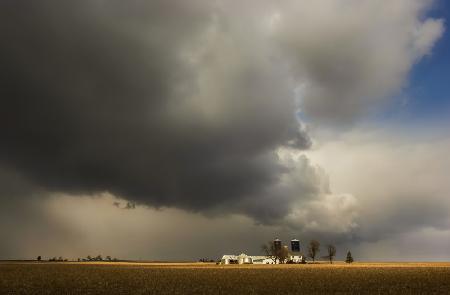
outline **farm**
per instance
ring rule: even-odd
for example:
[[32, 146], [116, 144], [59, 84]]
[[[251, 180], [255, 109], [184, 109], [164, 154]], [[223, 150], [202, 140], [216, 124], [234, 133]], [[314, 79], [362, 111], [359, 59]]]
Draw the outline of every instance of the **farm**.
[[365, 294], [450, 294], [450, 263], [356, 263], [349, 265], [342, 263], [328, 264], [288, 265], [218, 265], [206, 263], [70, 263], [16, 263], [6, 262], [0, 264], [0, 294], [7, 294], [247, 294], [342, 293]]

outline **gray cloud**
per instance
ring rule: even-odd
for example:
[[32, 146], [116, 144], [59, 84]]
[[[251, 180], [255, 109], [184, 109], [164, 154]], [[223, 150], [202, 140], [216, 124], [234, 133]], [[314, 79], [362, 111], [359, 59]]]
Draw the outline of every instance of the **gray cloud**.
[[254, 49], [250, 35], [240, 35], [227, 18], [203, 2], [176, 1], [168, 5], [166, 1], [130, 2], [125, 7], [122, 1], [80, 1], [72, 2], [46, 1], [37, 3], [19, 2], [1, 2], [1, 30], [5, 37], [0, 54], [2, 63], [1, 82], [2, 96], [0, 161], [16, 168], [33, 181], [49, 190], [73, 193], [91, 193], [108, 191], [137, 202], [154, 206], [172, 206], [194, 210], [202, 210], [257, 195], [276, 182], [282, 167], [272, 150], [281, 145], [304, 149], [310, 145], [307, 135], [301, 129], [293, 111], [293, 103], [281, 73], [275, 72], [264, 56], [252, 56]]
[[[229, 1], [70, 1], [0, 1], [0, 31], [3, 37], [0, 49], [0, 135], [0, 164], [8, 171], [16, 171], [30, 186], [30, 191], [11, 194], [5, 189], [0, 193], [14, 200], [24, 198], [37, 192], [93, 195], [107, 191], [129, 202], [157, 207], [172, 207], [214, 215], [234, 213], [247, 215], [264, 224], [284, 224], [307, 232], [319, 229], [351, 234], [357, 227], [354, 222], [357, 200], [350, 194], [332, 194], [324, 171], [312, 164], [305, 156], [292, 157], [296, 152], [310, 149], [311, 141], [305, 127], [296, 116], [300, 111], [318, 123], [351, 121], [401, 87], [409, 70], [416, 61], [428, 53], [443, 30], [442, 21], [422, 17], [431, 2], [415, 1], [382, 2], [350, 1], [344, 6], [340, 0], [317, 4], [295, 1], [249, 1], [241, 6]], [[342, 226], [330, 221], [338, 216]]]
[[429, 54], [435, 42], [444, 32], [443, 20], [424, 17], [432, 1], [374, 1], [349, 0], [345, 1], [310, 2], [306, 5], [299, 5], [297, 1], [284, 1], [282, 12], [275, 23], [276, 37], [285, 53], [293, 58], [291, 67], [299, 82], [299, 98], [302, 103], [302, 110], [310, 120], [323, 124], [350, 124], [386, 102], [390, 96], [397, 94], [406, 82], [408, 72], [417, 61]]
[[53, 219], [51, 215], [45, 208], [45, 200], [48, 200], [48, 193], [44, 190], [24, 179], [21, 174], [13, 170], [0, 167], [0, 233], [5, 237], [0, 244], [0, 259], [35, 258], [38, 254], [32, 250], [37, 249], [43, 250], [46, 248], [53, 252], [53, 255], [63, 255], [62, 245], [75, 244], [74, 229], [70, 229]]

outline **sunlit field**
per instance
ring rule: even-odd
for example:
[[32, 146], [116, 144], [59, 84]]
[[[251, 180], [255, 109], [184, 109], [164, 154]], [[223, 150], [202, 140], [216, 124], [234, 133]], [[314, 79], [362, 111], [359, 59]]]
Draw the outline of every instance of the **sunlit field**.
[[326, 264], [306, 265], [233, 265], [221, 266], [213, 264], [193, 263], [164, 264], [150, 263], [0, 263], [0, 294], [230, 294], [234, 293], [249, 294], [339, 293], [412, 294], [450, 294], [450, 263], [355, 263], [351, 265], [340, 263], [330, 265]]

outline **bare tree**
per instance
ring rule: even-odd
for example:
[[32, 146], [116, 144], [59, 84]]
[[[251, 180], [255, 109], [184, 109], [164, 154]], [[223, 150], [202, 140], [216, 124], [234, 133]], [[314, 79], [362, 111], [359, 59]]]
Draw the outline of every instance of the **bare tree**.
[[312, 257], [313, 262], [315, 262], [315, 259], [318, 254], [320, 251], [320, 243], [316, 240], [311, 240], [308, 249], [308, 255], [311, 259]]
[[281, 251], [280, 249], [279, 257], [280, 263], [286, 263], [287, 259], [289, 258], [289, 254], [290, 254], [287, 246], [282, 246]]
[[269, 241], [267, 244], [263, 244], [261, 247], [262, 252], [268, 257], [276, 264], [278, 260], [278, 256], [276, 254], [277, 250], [276, 250], [274, 245], [273, 242]]
[[263, 253], [268, 257], [276, 264], [277, 262], [281, 263], [285, 263], [286, 261], [289, 256], [289, 251], [287, 247], [285, 246], [280, 247], [282, 248], [276, 248], [273, 242], [274, 241], [269, 241], [267, 244], [263, 244], [261, 247]]
[[330, 264], [332, 264], [335, 256], [336, 256], [336, 247], [334, 245], [330, 244], [327, 247], [327, 255], [322, 258], [324, 258], [328, 259], [330, 262]]

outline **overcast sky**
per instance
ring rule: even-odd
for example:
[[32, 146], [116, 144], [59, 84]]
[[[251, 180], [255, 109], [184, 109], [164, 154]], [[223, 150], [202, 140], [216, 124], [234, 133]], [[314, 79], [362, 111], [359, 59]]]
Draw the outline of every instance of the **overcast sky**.
[[450, 38], [445, 27], [450, 9], [445, 1], [415, 0], [231, 1], [183, 0], [97, 0], [51, 1], [0, 0], [0, 236], [0, 259], [64, 256], [70, 258], [101, 254], [127, 259], [190, 260], [205, 257], [216, 259], [223, 254], [260, 254], [260, 245], [273, 238], [300, 239], [303, 249], [311, 238], [337, 245], [339, 258], [351, 249], [357, 260], [450, 260], [450, 96], [450, 87], [446, 79], [450, 73]]

